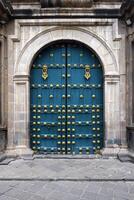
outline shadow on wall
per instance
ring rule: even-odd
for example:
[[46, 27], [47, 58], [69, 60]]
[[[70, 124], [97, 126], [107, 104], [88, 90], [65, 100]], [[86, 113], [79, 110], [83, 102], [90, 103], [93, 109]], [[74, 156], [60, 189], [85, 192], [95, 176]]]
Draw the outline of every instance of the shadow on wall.
[[80, 7], [78, 8], [85, 7], [91, 7], [93, 2], [93, 0], [40, 0], [41, 4], [42, 9], [43, 8], [54, 7], [67, 7], [65, 8], [70, 7], [76, 7], [74, 8], [78, 7], [76, 8]]
[[130, 151], [134, 151], [134, 127], [127, 127], [127, 139], [128, 147]]
[[7, 141], [7, 129], [5, 128], [0, 128], [0, 152], [2, 152], [6, 149]]

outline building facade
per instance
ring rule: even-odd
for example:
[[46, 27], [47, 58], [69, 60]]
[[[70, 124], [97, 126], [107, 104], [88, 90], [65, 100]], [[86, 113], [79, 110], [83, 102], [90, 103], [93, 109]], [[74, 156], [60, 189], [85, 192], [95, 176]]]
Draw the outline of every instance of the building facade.
[[127, 96], [126, 94], [127, 100], [127, 135], [128, 147], [132, 152], [134, 149], [134, 110], [134, 85], [133, 79], [134, 77], [134, 68], [133, 70], [134, 62], [134, 23], [133, 25], [134, 19], [134, 1], [124, 1], [123, 5], [122, 3], [121, 11], [122, 19], [123, 19], [125, 24], [126, 24], [126, 63], [127, 81]]
[[[1, 55], [1, 111], [0, 115], [1, 129], [1, 154], [6, 156], [27, 155], [32, 155], [33, 153], [58, 154], [96, 154], [101, 153], [106, 156], [129, 155], [129, 146], [131, 146], [128, 137], [131, 128], [133, 123], [133, 113], [132, 60], [132, 52], [130, 59], [127, 55], [129, 47], [129, 40], [133, 41], [133, 22], [127, 27], [124, 18], [127, 12], [123, 7], [121, 0], [88, 0], [78, 1], [72, 0], [68, 1], [44, 0], [18, 0], [4, 1], [1, 1], [1, 25], [0, 29], [1, 37], [0, 49]], [[133, 17], [133, 8], [131, 14]]]

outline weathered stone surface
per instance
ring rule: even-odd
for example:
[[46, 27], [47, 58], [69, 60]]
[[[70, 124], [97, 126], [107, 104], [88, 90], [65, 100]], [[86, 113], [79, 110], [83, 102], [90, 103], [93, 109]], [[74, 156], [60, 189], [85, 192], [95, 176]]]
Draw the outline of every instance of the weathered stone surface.
[[93, 1], [94, 0], [40, 0], [42, 8], [43, 7], [81, 7], [79, 8], [84, 7], [90, 7], [92, 5]]
[[[6, 166], [0, 166], [0, 200], [23, 200], [27, 199], [32, 200], [69, 200], [67, 199], [74, 200], [134, 200], [134, 182], [132, 181], [125, 180], [125, 178], [130, 178], [134, 179], [134, 171], [132, 163], [122, 163], [115, 159], [110, 159], [106, 160], [98, 159], [93, 160], [87, 159], [63, 159], [59, 160], [55, 159], [36, 159], [32, 161], [17, 160], [13, 162]], [[13, 178], [10, 180], [11, 176]], [[90, 178], [88, 181], [88, 176]], [[14, 179], [18, 178], [18, 180]]]
[[0, 151], [4, 151], [6, 147], [7, 139], [7, 130], [3, 128], [0, 128]]
[[[19, 159], [15, 161], [10, 162], [8, 165], [0, 165], [0, 179], [19, 179], [24, 180], [22, 179], [51, 180], [76, 180], [74, 181], [83, 180], [88, 180], [86, 181], [95, 180], [131, 180], [129, 181], [134, 180], [134, 170], [133, 163], [127, 162], [120, 162], [119, 160], [115, 159], [80, 159], [76, 157], [78, 159], [76, 159], [72, 157], [71, 159], [55, 159], [49, 158], [51, 159], [44, 158], [42, 159], [36, 158], [33, 160], [27, 160]], [[99, 189], [98, 185], [94, 190], [99, 190]]]
[[[49, 44], [61, 40], [74, 40], [83, 43], [93, 50], [98, 56], [103, 66], [104, 74], [104, 101], [105, 135], [104, 142], [105, 146], [104, 153], [110, 156], [111, 155], [117, 156], [121, 149], [127, 149], [126, 130], [126, 126], [128, 122], [131, 124], [132, 106], [132, 95], [128, 95], [133, 93], [131, 77], [132, 71], [132, 64], [130, 64], [132, 59], [132, 54], [129, 52], [130, 58], [129, 57], [126, 63], [126, 32], [125, 27], [116, 14], [116, 19], [110, 16], [114, 15], [106, 15], [103, 13], [104, 9], [113, 14], [120, 9], [121, 0], [110, 1], [106, 0], [102, 2], [98, 0], [91, 1], [91, 0], [78, 1], [74, 0], [66, 1], [48, 1], [42, 0], [42, 5], [47, 6], [60, 6], [64, 9], [41, 9], [39, 0], [23, 0], [12, 0], [11, 4], [17, 13], [17, 18], [12, 19], [12, 22], [8, 23], [0, 32], [4, 37], [6, 41], [4, 44], [7, 48], [1, 52], [6, 52], [8, 48], [8, 60], [7, 58], [7, 54], [2, 53], [2, 58], [5, 58], [6, 63], [2, 62], [3, 69], [7, 65], [8, 70], [6, 72], [2, 72], [4, 77], [4, 82], [2, 87], [5, 97], [2, 102], [3, 123], [8, 127], [8, 136], [7, 155], [33, 155], [29, 148], [30, 139], [29, 122], [30, 109], [29, 94], [29, 80], [30, 70], [33, 59], [39, 50]], [[130, 32], [128, 36], [129, 40], [133, 40], [133, 31], [129, 30]], [[73, 8], [67, 11], [65, 7], [72, 6]], [[104, 14], [103, 18], [98, 18], [98, 14]], [[79, 6], [83, 9], [75, 9], [75, 6]], [[91, 2], [95, 5], [90, 10]], [[126, 71], [126, 65], [130, 70]], [[44, 12], [46, 17], [43, 20]], [[3, 32], [6, 27], [4, 35]]]

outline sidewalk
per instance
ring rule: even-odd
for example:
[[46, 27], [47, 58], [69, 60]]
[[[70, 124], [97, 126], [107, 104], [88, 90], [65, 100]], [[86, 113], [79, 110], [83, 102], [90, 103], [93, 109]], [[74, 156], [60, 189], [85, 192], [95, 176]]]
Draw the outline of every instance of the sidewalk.
[[70, 180], [89, 180], [87, 179], [96, 180], [108, 180], [125, 180], [123, 179], [130, 180], [134, 180], [134, 164], [129, 162], [120, 162], [119, 160], [115, 159], [37, 159], [39, 158], [32, 160], [27, 160], [19, 159], [11, 162], [7, 165], [0, 165], [0, 179], [40, 179], [53, 180], [60, 179], [65, 180], [63, 179]]
[[116, 159], [40, 159], [38, 158], [33, 160], [27, 160], [19, 159], [11, 162], [7, 165], [0, 165], [0, 200], [65, 200], [130, 200], [134, 200], [134, 164], [129, 162], [121, 162]]

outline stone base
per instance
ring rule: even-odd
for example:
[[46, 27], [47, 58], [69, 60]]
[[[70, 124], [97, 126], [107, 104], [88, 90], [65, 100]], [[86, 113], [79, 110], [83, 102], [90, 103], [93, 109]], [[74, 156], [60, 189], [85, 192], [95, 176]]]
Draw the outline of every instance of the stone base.
[[7, 157], [19, 157], [25, 159], [33, 159], [33, 152], [30, 148], [22, 147], [18, 147], [14, 148], [7, 148], [6, 153]]
[[122, 162], [132, 161], [130, 157], [130, 153], [128, 149], [126, 148], [121, 148], [118, 154], [118, 159]]
[[118, 147], [111, 147], [107, 148], [104, 148], [102, 151], [102, 156], [105, 158], [113, 157], [117, 158], [118, 156], [118, 152], [119, 154], [120, 148]]
[[104, 148], [104, 150], [102, 150], [102, 154], [103, 158], [108, 158], [112, 157], [117, 158], [121, 161], [123, 162], [127, 161], [134, 162], [134, 152], [128, 151], [130, 150], [126, 147], [122, 148], [117, 147], [119, 148], [114, 148], [114, 147], [112, 148]]
[[[107, 148], [105, 148], [100, 152], [102, 153], [101, 155], [81, 156], [65, 156], [63, 157], [70, 158], [83, 158], [81, 159], [88, 158], [102, 158], [117, 158], [121, 161], [134, 161], [134, 152], [130, 152], [127, 148], [111, 147]], [[6, 153], [0, 154], [0, 161], [6, 158], [16, 158], [29, 159], [33, 159], [37, 157], [50, 158], [64, 158], [61, 156], [55, 156], [57, 155], [51, 156], [47, 156], [37, 155], [33, 156], [34, 153], [33, 152], [30, 148], [22, 147], [18, 147], [14, 148], [8, 148], [6, 151]]]
[[129, 151], [127, 147], [125, 148], [120, 148], [118, 155], [118, 156], [123, 157], [128, 156], [130, 152]]
[[4, 152], [0, 152], [0, 162], [6, 159], [6, 154]]
[[134, 162], [134, 152], [129, 151], [129, 149], [121, 149], [118, 155], [118, 159], [119, 157], [120, 161], [124, 162], [127, 161]]
[[134, 162], [134, 152], [129, 152], [129, 156]]

